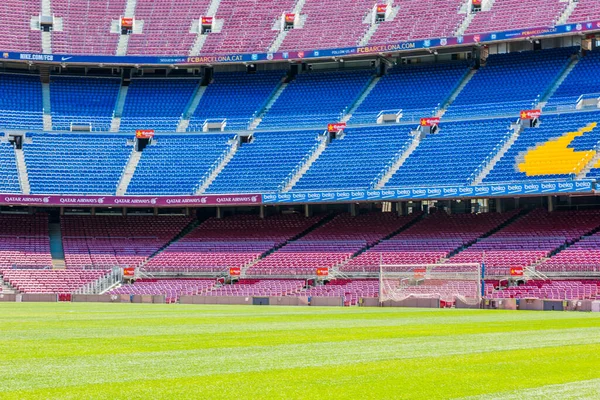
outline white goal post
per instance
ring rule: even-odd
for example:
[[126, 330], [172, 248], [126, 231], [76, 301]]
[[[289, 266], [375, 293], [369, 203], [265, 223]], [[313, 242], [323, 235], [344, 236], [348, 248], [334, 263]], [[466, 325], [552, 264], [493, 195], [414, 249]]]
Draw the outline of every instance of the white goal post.
[[454, 303], [458, 299], [467, 304], [472, 305], [479, 304], [483, 296], [484, 282], [482, 278], [482, 265], [478, 263], [463, 263], [457, 264], [447, 263], [445, 264], [404, 264], [392, 265], [380, 264], [379, 277], [379, 299], [380, 303], [387, 301], [401, 301], [411, 298], [419, 298], [438, 299], [447, 303]]

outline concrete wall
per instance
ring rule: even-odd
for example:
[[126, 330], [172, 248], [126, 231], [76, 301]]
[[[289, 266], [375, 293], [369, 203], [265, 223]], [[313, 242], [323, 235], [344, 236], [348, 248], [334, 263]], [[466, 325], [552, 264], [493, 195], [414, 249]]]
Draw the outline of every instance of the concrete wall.
[[343, 297], [318, 297], [315, 296], [311, 297], [310, 305], [313, 306], [320, 306], [324, 307], [335, 306], [343, 306]]
[[0, 302], [14, 302], [16, 299], [16, 295], [14, 294], [0, 294]]
[[22, 294], [21, 297], [21, 301], [24, 302], [57, 302], [58, 298], [59, 297], [55, 294]]

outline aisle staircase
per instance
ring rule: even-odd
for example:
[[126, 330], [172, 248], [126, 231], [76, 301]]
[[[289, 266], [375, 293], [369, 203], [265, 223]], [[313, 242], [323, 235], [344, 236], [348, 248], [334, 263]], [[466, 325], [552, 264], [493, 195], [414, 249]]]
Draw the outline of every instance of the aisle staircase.
[[53, 269], [66, 269], [64, 250], [63, 246], [61, 226], [59, 222], [49, 223], [49, 226], [50, 250], [52, 259], [52, 265]]

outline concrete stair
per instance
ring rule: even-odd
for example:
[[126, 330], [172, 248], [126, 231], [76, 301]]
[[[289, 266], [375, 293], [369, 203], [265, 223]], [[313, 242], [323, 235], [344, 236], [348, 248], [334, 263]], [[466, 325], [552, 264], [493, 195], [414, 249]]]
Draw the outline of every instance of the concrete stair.
[[364, 101], [374, 88], [377, 84], [380, 81], [381, 77], [373, 77], [367, 85], [361, 94], [357, 99], [350, 107], [347, 112], [341, 120], [341, 122], [348, 122], [352, 116], [352, 115]]
[[47, 32], [43, 31], [41, 32], [41, 36], [42, 52], [45, 54], [51, 54], [52, 52], [52, 43], [51, 32]]
[[264, 107], [259, 111], [254, 119], [250, 124], [248, 130], [255, 130], [258, 126], [268, 111], [281, 95], [287, 86], [289, 84], [282, 81], [278, 87], [274, 91], [270, 98], [266, 102]]
[[390, 167], [390, 168], [381, 175], [381, 178], [377, 179], [372, 185], [373, 189], [380, 190], [387, 184], [391, 178], [400, 168], [408, 158], [416, 149], [421, 141], [419, 133], [415, 133], [413, 140], [409, 146], [405, 149], [400, 151], [396, 156], [396, 160]]
[[44, 77], [42, 77], [42, 92], [43, 98], [42, 96], [43, 104], [43, 115], [44, 131], [52, 131], [52, 122], [51, 107], [50, 92], [49, 81], [44, 82]]
[[121, 86], [117, 99], [111, 123], [110, 132], [119, 132], [122, 114], [128, 91], [128, 86]]
[[[455, 30], [454, 35], [456, 37], [463, 36], [470, 24], [473, 20], [476, 14], [474, 13], [467, 13], [465, 17], [457, 29]], [[471, 3], [471, 1], [470, 0], [466, 3]]]
[[188, 128], [191, 116], [193, 115], [199, 104], [208, 86], [203, 86], [199, 85], [194, 94], [192, 98], [186, 107], [179, 122], [177, 127], [176, 132], [186, 132], [187, 128]]
[[14, 149], [17, 166], [19, 180], [21, 191], [21, 193], [27, 195], [31, 193], [30, 185], [27, 168], [24, 156], [24, 153], [22, 149]]
[[200, 184], [198, 188], [195, 192], [196, 195], [204, 194], [209, 187], [220, 173], [227, 165], [235, 155], [240, 145], [237, 137], [233, 139], [230, 148], [226, 152], [221, 159], [217, 161], [211, 170], [205, 175], [206, 177], [202, 179]]
[[559, 75], [548, 90], [540, 99], [537, 105], [538, 109], [543, 109], [546, 105], [548, 101], [556, 92], [575, 67], [579, 62], [580, 58], [577, 56], [573, 56], [569, 63], [566, 67]]
[[598, 162], [600, 162], [600, 145], [596, 145], [596, 151], [597, 151], [595, 155], [576, 177], [576, 179], [580, 180], [581, 179], [585, 179], [587, 174], [591, 171]]
[[517, 125], [513, 127], [514, 131], [510, 138], [506, 141], [495, 155], [489, 162], [488, 164], [484, 166], [476, 176], [474, 176], [470, 183], [472, 185], [480, 185], [487, 176], [495, 166], [506, 153], [515, 142], [523, 131], [523, 126]]
[[290, 178], [288, 182], [284, 184], [282, 192], [288, 192], [292, 189], [305, 173], [309, 170], [312, 165], [320, 156], [326, 148], [329, 142], [327, 135], [323, 135], [320, 139], [320, 141], [315, 147], [312, 153], [308, 159], [298, 168], [296, 173], [292, 176]]
[[568, 5], [563, 12], [557, 19], [555, 22], [556, 25], [559, 25], [566, 24], [569, 18], [578, 5], [578, 2], [574, 0], [561, 0], [561, 2], [566, 2], [570, 3]]
[[477, 71], [478, 70], [472, 69], [465, 74], [460, 82], [454, 90], [446, 100], [442, 104], [437, 114], [438, 117], [442, 117], [445, 113], [448, 108], [455, 100], [462, 91], [470, 81]]
[[118, 196], [122, 196], [126, 194], [129, 185], [135, 172], [141, 158], [143, 152], [138, 152], [133, 148], [130, 157], [123, 173], [119, 182], [116, 193]]
[[50, 250], [52, 259], [52, 265], [53, 269], [66, 269], [64, 251], [62, 239], [62, 234], [61, 227], [60, 223], [50, 223], [49, 226]]

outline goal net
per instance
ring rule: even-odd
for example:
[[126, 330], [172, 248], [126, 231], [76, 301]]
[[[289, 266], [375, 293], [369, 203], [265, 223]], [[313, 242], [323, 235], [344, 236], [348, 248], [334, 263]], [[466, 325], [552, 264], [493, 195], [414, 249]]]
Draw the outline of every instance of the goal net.
[[468, 264], [423, 264], [389, 265], [381, 264], [379, 276], [380, 280], [379, 297], [381, 303], [389, 300], [400, 301], [412, 298], [423, 298], [438, 299], [447, 303], [454, 303], [458, 299], [469, 305], [475, 305], [480, 303], [482, 295], [482, 282], [481, 265], [476, 263]]

